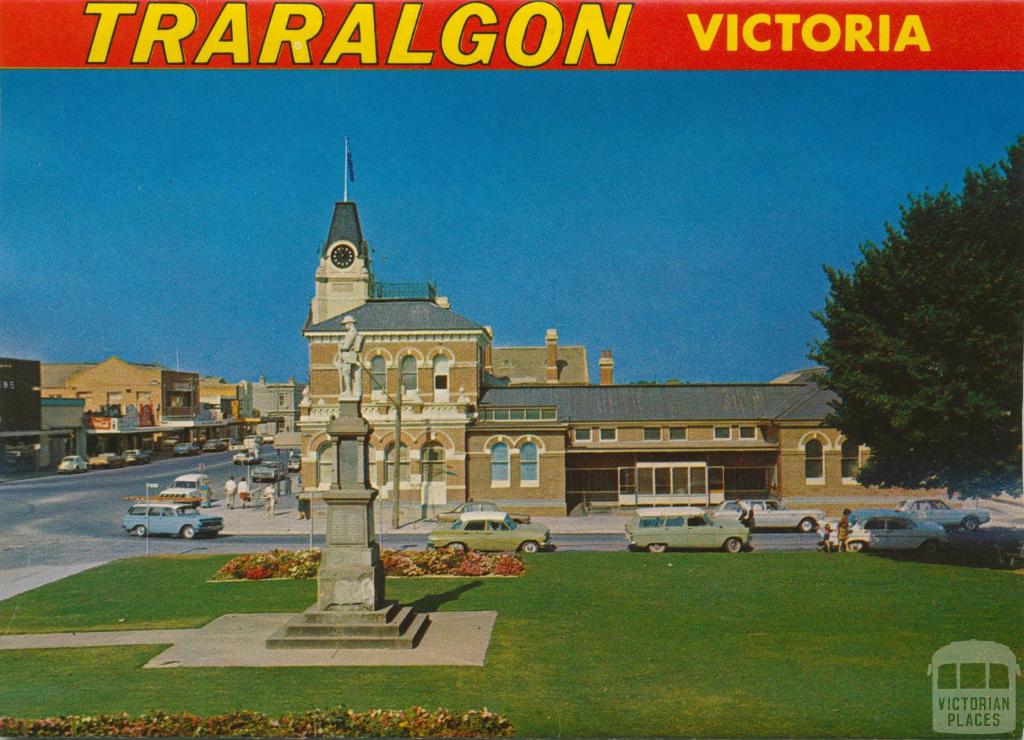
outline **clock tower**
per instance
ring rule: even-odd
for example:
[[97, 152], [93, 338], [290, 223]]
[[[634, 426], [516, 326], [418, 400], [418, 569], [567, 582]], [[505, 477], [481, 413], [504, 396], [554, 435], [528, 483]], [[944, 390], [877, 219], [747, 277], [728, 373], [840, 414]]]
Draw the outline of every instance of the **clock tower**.
[[311, 319], [314, 324], [344, 313], [365, 303], [369, 298], [373, 279], [370, 263], [369, 247], [362, 234], [355, 202], [344, 201], [336, 203], [327, 239], [319, 252], [319, 264], [315, 274], [315, 294], [311, 304]]

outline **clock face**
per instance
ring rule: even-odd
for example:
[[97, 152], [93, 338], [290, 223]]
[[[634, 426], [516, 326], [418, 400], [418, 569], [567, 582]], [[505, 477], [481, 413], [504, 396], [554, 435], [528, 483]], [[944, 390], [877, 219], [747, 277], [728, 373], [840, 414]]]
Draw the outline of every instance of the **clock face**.
[[331, 263], [336, 267], [342, 269], [349, 267], [353, 264], [355, 257], [354, 251], [350, 246], [344, 245], [338, 245], [331, 250], [330, 257]]

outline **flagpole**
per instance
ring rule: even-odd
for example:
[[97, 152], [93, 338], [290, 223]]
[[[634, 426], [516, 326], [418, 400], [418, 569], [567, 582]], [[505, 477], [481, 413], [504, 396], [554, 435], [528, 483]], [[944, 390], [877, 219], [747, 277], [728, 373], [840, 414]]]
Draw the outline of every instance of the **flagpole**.
[[348, 179], [349, 175], [348, 171], [349, 149], [349, 142], [348, 137], [345, 137], [345, 156], [343, 161], [344, 179], [344, 186], [343, 201], [348, 202]]

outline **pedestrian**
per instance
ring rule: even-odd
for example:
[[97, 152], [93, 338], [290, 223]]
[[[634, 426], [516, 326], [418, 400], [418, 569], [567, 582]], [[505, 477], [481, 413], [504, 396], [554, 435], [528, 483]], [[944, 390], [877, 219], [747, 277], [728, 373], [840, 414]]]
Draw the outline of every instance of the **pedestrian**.
[[818, 545], [818, 549], [827, 553], [833, 552], [832, 535], [832, 528], [830, 522], [823, 522], [820, 526], [819, 531], [820, 539]]
[[230, 476], [224, 487], [226, 503], [228, 509], [234, 509], [236, 504], [236, 499], [237, 485], [234, 476]]
[[203, 500], [203, 508], [210, 508], [212, 500], [212, 491], [208, 480], [203, 482], [200, 489]]
[[274, 487], [271, 483], [263, 488], [262, 497], [265, 507], [265, 513], [269, 516], [273, 516], [276, 499]]
[[282, 481], [282, 495], [286, 496], [292, 494], [292, 483], [290, 475], [286, 475]]
[[838, 531], [837, 535], [839, 552], [847, 552], [847, 543], [850, 527], [849, 516], [852, 512], [849, 508], [845, 508], [838, 524]]
[[239, 498], [240, 499], [242, 508], [246, 508], [251, 499], [249, 485], [245, 478], [240, 478], [237, 485], [237, 490]]

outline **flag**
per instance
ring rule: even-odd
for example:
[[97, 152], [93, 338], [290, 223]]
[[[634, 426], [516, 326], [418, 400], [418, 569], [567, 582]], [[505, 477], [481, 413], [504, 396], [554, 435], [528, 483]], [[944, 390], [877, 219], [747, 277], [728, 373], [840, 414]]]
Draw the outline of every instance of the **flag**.
[[351, 151], [347, 149], [346, 154], [347, 162], [346, 162], [348, 177], [348, 181], [354, 182], [356, 178], [355, 177], [354, 166]]

